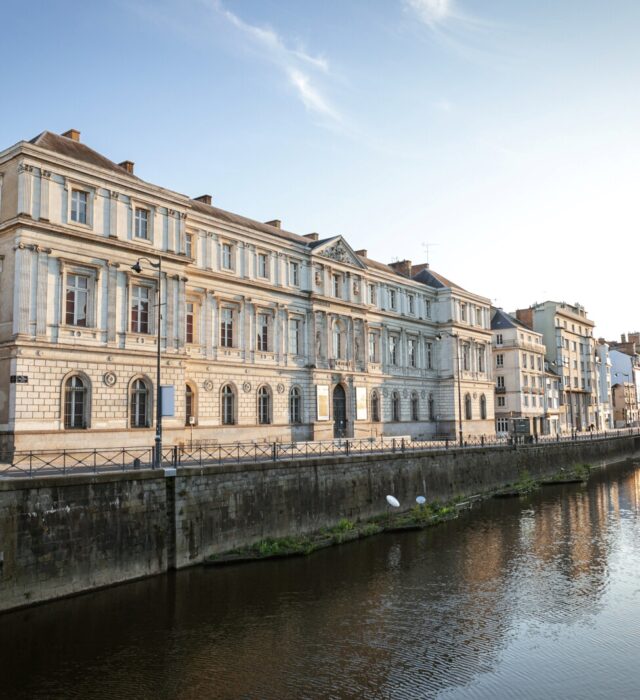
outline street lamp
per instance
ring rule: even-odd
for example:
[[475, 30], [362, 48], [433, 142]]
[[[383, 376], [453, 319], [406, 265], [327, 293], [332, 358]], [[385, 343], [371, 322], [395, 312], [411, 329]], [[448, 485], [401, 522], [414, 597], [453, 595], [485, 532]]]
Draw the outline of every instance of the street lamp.
[[157, 322], [156, 375], [156, 421], [155, 444], [153, 460], [153, 468], [161, 468], [162, 462], [162, 403], [161, 380], [161, 302], [162, 260], [160, 256], [156, 263], [145, 257], [140, 257], [130, 269], [139, 274], [143, 269], [140, 263], [142, 261], [147, 262], [150, 266], [158, 271], [157, 292]]
[[[460, 368], [459, 345], [459, 335], [447, 331], [443, 331], [448, 335], [455, 340], [456, 352], [457, 384], [458, 404], [459, 426], [458, 434], [459, 438], [459, 446], [463, 446], [462, 408], [461, 393], [461, 375]], [[442, 339], [442, 331], [435, 336], [438, 341]]]

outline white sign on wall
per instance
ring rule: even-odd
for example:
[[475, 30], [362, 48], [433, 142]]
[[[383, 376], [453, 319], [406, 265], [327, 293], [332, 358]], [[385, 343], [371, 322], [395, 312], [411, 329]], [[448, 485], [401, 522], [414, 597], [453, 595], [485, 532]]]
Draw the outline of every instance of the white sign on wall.
[[356, 387], [356, 420], [367, 420], [367, 391], [366, 387]]
[[317, 397], [317, 421], [329, 421], [329, 385], [316, 385]]

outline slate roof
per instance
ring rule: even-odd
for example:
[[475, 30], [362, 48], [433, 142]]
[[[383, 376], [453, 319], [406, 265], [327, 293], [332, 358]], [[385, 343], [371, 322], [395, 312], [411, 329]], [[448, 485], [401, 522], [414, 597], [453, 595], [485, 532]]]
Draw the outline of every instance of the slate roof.
[[42, 133], [30, 140], [30, 143], [40, 147], [94, 166], [103, 168], [119, 174], [125, 174], [135, 179], [139, 180], [141, 179], [130, 173], [123, 167], [119, 165], [82, 143], [73, 139], [47, 131], [43, 131]]
[[505, 312], [501, 309], [495, 309], [495, 312], [491, 320], [491, 329], [496, 330], [512, 328], [520, 328], [532, 333], [532, 329], [528, 327], [511, 315]]
[[461, 287], [448, 279], [429, 268], [421, 271], [411, 279], [422, 283], [433, 288], [451, 288], [466, 291]]

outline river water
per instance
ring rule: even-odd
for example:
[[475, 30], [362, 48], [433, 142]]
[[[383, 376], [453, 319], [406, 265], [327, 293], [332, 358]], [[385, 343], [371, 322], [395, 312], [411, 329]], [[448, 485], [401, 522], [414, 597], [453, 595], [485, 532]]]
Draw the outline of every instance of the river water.
[[455, 520], [429, 530], [379, 536], [299, 558], [221, 568], [195, 568], [0, 616], [0, 698], [162, 699], [167, 698], [328, 698], [551, 699], [640, 698], [640, 469], [628, 462], [593, 474], [588, 484], [546, 487], [530, 497], [487, 501]]

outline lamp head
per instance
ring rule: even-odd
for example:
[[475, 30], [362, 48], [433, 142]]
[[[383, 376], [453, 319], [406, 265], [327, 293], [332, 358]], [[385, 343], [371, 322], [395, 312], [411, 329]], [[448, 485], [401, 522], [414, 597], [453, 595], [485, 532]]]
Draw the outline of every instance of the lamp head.
[[142, 271], [142, 268], [138, 259], [135, 264], [131, 266], [131, 268], [134, 272], [139, 273], [143, 272]]

